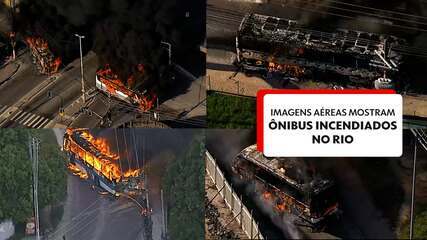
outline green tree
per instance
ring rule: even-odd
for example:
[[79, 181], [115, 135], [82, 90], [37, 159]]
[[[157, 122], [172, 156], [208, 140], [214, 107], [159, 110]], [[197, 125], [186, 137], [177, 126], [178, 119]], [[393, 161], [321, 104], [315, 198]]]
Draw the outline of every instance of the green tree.
[[64, 157], [56, 143], [54, 133], [50, 130], [9, 129], [0, 129], [0, 220], [5, 219], [11, 219], [16, 223], [24, 223], [27, 219], [33, 215], [32, 196], [32, 165], [29, 157], [28, 144], [29, 136], [33, 136], [38, 137], [41, 141], [40, 157], [39, 158], [39, 203], [41, 208], [50, 204], [54, 204], [62, 200], [65, 196], [66, 180], [65, 175], [66, 171]]
[[27, 135], [25, 131], [21, 129], [0, 129], [0, 180], [0, 219], [11, 219], [17, 222], [24, 222], [27, 217], [31, 216], [32, 210], [32, 195], [31, 191], [32, 187], [31, 174], [31, 164], [28, 158], [28, 151], [25, 144], [27, 139]]
[[[427, 237], [427, 205], [425, 204], [417, 204], [415, 210], [414, 226], [413, 231], [413, 238], [416, 239], [426, 239]], [[399, 237], [401, 239], [408, 239], [409, 237], [409, 216], [402, 224], [400, 228], [401, 230]]]
[[172, 239], [180, 240], [193, 239], [204, 239], [204, 163], [202, 155], [204, 147], [202, 137], [197, 136], [185, 154], [172, 163], [168, 168], [165, 176], [163, 180], [163, 184], [168, 205], [168, 233]]

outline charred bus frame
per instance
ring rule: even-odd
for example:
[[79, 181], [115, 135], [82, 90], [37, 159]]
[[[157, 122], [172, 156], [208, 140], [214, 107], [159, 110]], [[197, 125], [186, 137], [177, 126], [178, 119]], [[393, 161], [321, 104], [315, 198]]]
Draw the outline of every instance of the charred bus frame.
[[399, 68], [402, 63], [402, 55], [393, 49], [406, 42], [397, 37], [344, 29], [340, 29], [335, 32], [324, 32], [308, 29], [293, 20], [251, 13], [246, 15], [241, 22], [236, 38], [236, 45], [237, 63], [247, 73], [261, 73], [267, 76], [278, 72], [284, 78], [298, 80], [308, 79], [318, 81], [324, 80], [342, 82], [347, 81], [352, 84], [370, 87], [376, 86], [376, 81], [382, 83], [384, 87], [391, 88], [391, 83], [399, 79]]
[[334, 181], [318, 175], [309, 179], [304, 171], [307, 169], [302, 159], [280, 158], [275, 158], [271, 159], [266, 157], [260, 152], [256, 151], [256, 144], [248, 147], [238, 154], [234, 160], [232, 168], [234, 172], [244, 179], [255, 183], [257, 191], [262, 192], [263, 199], [272, 201], [276, 212], [280, 214], [290, 214], [297, 217], [294, 222], [295, 224], [308, 227], [315, 231], [319, 230], [325, 226], [325, 220], [332, 216], [336, 216], [339, 212]]

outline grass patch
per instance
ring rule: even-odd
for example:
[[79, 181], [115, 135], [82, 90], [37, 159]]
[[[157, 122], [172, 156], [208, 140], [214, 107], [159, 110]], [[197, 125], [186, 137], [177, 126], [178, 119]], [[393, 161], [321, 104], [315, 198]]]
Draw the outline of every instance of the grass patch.
[[256, 123], [256, 102], [255, 98], [250, 98], [234, 96], [222, 94], [215, 92], [209, 92], [207, 98], [207, 114], [208, 128], [254, 128]]

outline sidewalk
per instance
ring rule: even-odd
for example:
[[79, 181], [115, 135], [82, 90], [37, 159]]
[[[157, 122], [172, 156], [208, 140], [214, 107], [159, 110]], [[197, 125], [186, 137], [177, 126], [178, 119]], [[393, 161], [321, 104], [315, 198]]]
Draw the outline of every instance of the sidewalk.
[[249, 77], [244, 74], [240, 72], [226, 71], [219, 70], [215, 70], [207, 69], [207, 90], [217, 91], [230, 93], [240, 95], [255, 97], [258, 90], [261, 89], [273, 89], [270, 85], [262, 79], [257, 77]]
[[16, 62], [9, 62], [2, 66], [0, 66], [1, 71], [2, 70], [0, 74], [0, 86], [4, 84], [14, 76], [18, 71], [20, 67], [20, 64]]
[[[83, 101], [83, 97], [79, 96], [77, 99], [70, 104], [64, 108], [64, 113], [63, 115], [57, 114], [54, 119], [53, 119], [44, 127], [47, 128], [66, 128], [77, 118], [76, 113], [85, 105]], [[94, 92], [93, 88], [88, 91], [89, 98], [91, 96], [92, 95], [90, 94]], [[89, 100], [86, 105], [90, 105], [92, 100], [95, 96], [93, 95], [91, 99], [89, 99]]]

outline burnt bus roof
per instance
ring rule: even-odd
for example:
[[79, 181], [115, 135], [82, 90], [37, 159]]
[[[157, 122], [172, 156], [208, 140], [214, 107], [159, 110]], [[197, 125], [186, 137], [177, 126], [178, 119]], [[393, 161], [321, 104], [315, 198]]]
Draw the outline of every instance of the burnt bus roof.
[[100, 151], [91, 143], [81, 136], [82, 132], [77, 130], [75, 131], [73, 131], [71, 138], [85, 150], [91, 153], [98, 158], [100, 158], [111, 161], [112, 162], [115, 160], [104, 154]]
[[320, 51], [345, 52], [361, 55], [377, 55], [376, 51], [382, 51], [384, 48], [389, 58], [396, 58], [400, 59], [401, 55], [391, 48], [405, 43], [405, 41], [396, 37], [387, 35], [363, 32], [344, 29], [339, 29], [333, 33], [311, 30], [304, 27], [294, 20], [263, 15], [251, 13], [246, 15], [242, 21], [238, 31], [238, 35], [240, 42], [240, 47], [253, 50], [263, 48], [273, 47], [275, 45], [284, 43], [291, 44], [297, 47], [314, 48]]
[[311, 176], [307, 173], [307, 167], [303, 159], [291, 158], [268, 158], [264, 156], [262, 152], [257, 151], [256, 145], [251, 145], [240, 152], [238, 156], [243, 158], [248, 161], [262, 168], [288, 184], [292, 185], [296, 189], [302, 192], [308, 192], [316, 194], [334, 185], [333, 180], [324, 177], [319, 175]]

